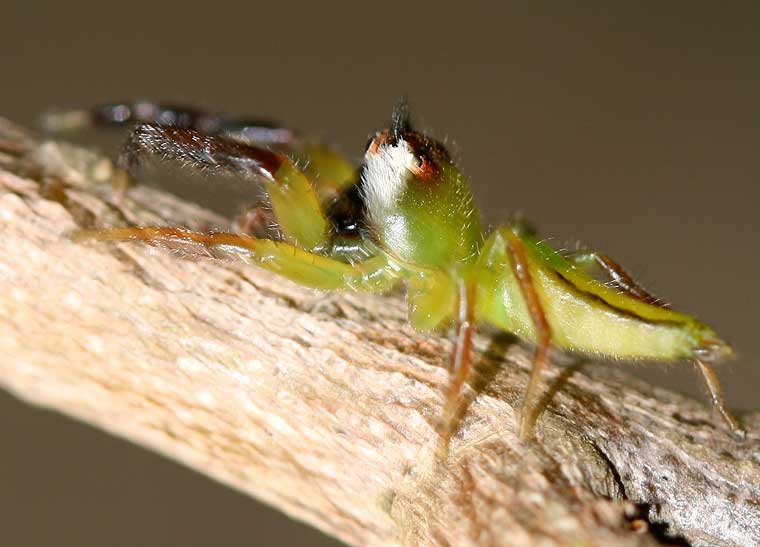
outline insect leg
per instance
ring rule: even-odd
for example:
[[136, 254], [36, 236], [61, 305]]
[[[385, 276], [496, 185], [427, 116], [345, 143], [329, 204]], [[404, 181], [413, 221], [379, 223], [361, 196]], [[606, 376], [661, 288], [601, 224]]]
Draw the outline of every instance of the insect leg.
[[222, 118], [217, 114], [183, 105], [142, 101], [117, 102], [98, 105], [88, 109], [72, 110], [46, 113], [41, 120], [43, 129], [54, 132], [75, 130], [90, 127], [111, 127], [135, 125], [141, 123], [149, 123], [194, 129], [207, 133], [217, 133], [222, 125]]
[[718, 380], [712, 368], [700, 359], [694, 359], [694, 365], [702, 376], [710, 394], [713, 406], [717, 411], [728, 428], [735, 437], [742, 440], [746, 437], [746, 432], [726, 407]]
[[449, 439], [458, 425], [462, 386], [469, 375], [471, 362], [470, 358], [472, 337], [474, 325], [475, 293], [475, 286], [470, 280], [459, 280], [457, 290], [457, 303], [458, 307], [455, 344], [452, 353], [450, 368], [450, 377], [442, 417], [439, 453], [444, 454], [448, 446]]
[[42, 116], [41, 124], [46, 131], [61, 132], [93, 127], [123, 127], [144, 124], [167, 126], [183, 129], [191, 129], [210, 136], [216, 135], [248, 145], [263, 146], [288, 155], [312, 182], [316, 190], [320, 204], [327, 206], [357, 181], [354, 167], [340, 154], [328, 147], [303, 140], [294, 131], [268, 120], [256, 118], [231, 117], [184, 105], [144, 101], [108, 103], [85, 109], [51, 112]]
[[319, 201], [324, 207], [328, 206], [356, 182], [357, 178], [353, 165], [341, 154], [330, 147], [302, 139], [292, 130], [258, 119], [232, 118], [222, 121], [219, 130], [221, 136], [250, 145], [264, 145], [273, 150], [286, 154], [314, 185]]
[[213, 258], [234, 260], [253, 264], [283, 276], [307, 287], [325, 290], [349, 289], [370, 292], [379, 292], [390, 288], [399, 278], [399, 271], [390, 265], [383, 255], [374, 255], [361, 262], [350, 264], [309, 252], [292, 245], [265, 239], [255, 239], [245, 235], [223, 232], [206, 233], [196, 232], [176, 227], [166, 227], [148, 226], [75, 231], [70, 237], [75, 241], [131, 241], [140, 242], [167, 249], [192, 258]]
[[625, 294], [629, 296], [645, 303], [661, 307], [667, 307], [665, 304], [642, 288], [624, 268], [608, 256], [604, 254], [589, 250], [585, 250], [567, 257], [570, 262], [587, 270], [598, 269], [619, 289]]
[[250, 145], [264, 145], [278, 152], [286, 154], [312, 182], [316, 190], [320, 203], [327, 207], [342, 192], [354, 184], [357, 179], [354, 167], [344, 156], [330, 147], [302, 139], [292, 130], [261, 120], [241, 119], [223, 120], [218, 132], [221, 136]]
[[541, 373], [545, 366], [551, 341], [551, 331], [542, 306], [539, 300], [535, 284], [530, 273], [528, 261], [523, 243], [513, 231], [505, 229], [507, 252], [512, 270], [517, 281], [522, 295], [527, 307], [535, 330], [536, 345], [531, 374], [524, 396], [518, 424], [518, 435], [525, 442], [532, 438], [534, 426], [539, 413], [539, 400], [538, 395]]
[[268, 239], [279, 241], [283, 239], [282, 235], [271, 207], [267, 204], [265, 200], [260, 200], [255, 203], [241, 208], [240, 213], [234, 221], [232, 225], [232, 231], [242, 233], [255, 238]]
[[217, 132], [222, 136], [248, 144], [260, 145], [265, 144], [276, 146], [289, 147], [298, 146], [301, 142], [297, 134], [292, 130], [267, 120], [255, 118], [221, 118]]
[[60, 132], [88, 128], [131, 126], [144, 123], [171, 126], [188, 129], [193, 129], [209, 135], [219, 135], [248, 144], [261, 145], [281, 145], [292, 148], [300, 143], [296, 133], [269, 120], [246, 117], [232, 117], [186, 105], [162, 102], [142, 101], [102, 103], [90, 108], [48, 112], [42, 116], [41, 122], [44, 129], [53, 132]]
[[276, 220], [283, 234], [285, 240], [304, 249], [311, 250], [326, 246], [328, 242], [328, 222], [323, 212], [314, 188], [304, 173], [298, 169], [288, 157], [281, 153], [218, 136], [205, 135], [196, 130], [142, 123], [133, 129], [126, 142], [119, 160], [120, 165], [129, 171], [135, 171], [145, 157], [156, 156], [163, 160], [195, 167], [211, 173], [227, 173], [252, 182], [263, 185]]
[[269, 120], [253, 118], [230, 117], [190, 106], [170, 103], [145, 101], [107, 103], [84, 109], [57, 111], [44, 114], [41, 121], [44, 129], [53, 132], [67, 131], [88, 128], [132, 126], [143, 123], [171, 126], [195, 130], [211, 135], [218, 134], [248, 144], [288, 145], [293, 147], [299, 140], [292, 130], [284, 128]]

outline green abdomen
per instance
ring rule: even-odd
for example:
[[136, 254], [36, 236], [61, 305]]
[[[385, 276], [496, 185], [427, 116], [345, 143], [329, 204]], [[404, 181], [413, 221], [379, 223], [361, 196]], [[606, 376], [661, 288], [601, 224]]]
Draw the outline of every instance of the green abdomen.
[[[657, 320], [645, 319], [630, 311], [613, 307], [597, 296], [580, 290], [552, 270], [534, 267], [533, 277], [552, 332], [552, 341], [555, 346], [568, 350], [610, 358], [631, 359], [675, 360], [691, 357], [701, 341], [712, 333], [708, 328], [685, 316], [673, 313], [672, 320]], [[478, 313], [481, 319], [528, 340], [536, 339], [532, 323], [518, 286], [510, 270], [506, 269], [499, 276], [493, 275], [479, 293]]]

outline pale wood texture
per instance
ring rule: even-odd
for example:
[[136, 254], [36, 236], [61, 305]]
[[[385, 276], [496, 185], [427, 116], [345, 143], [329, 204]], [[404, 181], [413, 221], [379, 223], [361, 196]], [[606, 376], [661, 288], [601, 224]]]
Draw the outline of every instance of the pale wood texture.
[[529, 351], [503, 336], [478, 336], [475, 346], [480, 365], [473, 384], [478, 393], [454, 439], [448, 461], [437, 463], [435, 423], [441, 408], [451, 344], [445, 337], [415, 333], [407, 324], [401, 295], [318, 294], [251, 267], [206, 261], [193, 262], [142, 245], [79, 245], [66, 240], [65, 232], [86, 225], [174, 223], [197, 227], [223, 226], [224, 219], [158, 191], [138, 186], [124, 194], [115, 189], [110, 161], [66, 145], [42, 143], [4, 122], [0, 124], [0, 385], [23, 399], [58, 410], [149, 447], [262, 500], [352, 545], [656, 545], [670, 534], [695, 545], [760, 545], [760, 413], [741, 416], [749, 434], [744, 444], [730, 439], [705, 405], [635, 381], [611, 367], [587, 364], [581, 367], [550, 366], [546, 378], [555, 391], [538, 423], [537, 441], [526, 446], [515, 438], [515, 414], [529, 371]]

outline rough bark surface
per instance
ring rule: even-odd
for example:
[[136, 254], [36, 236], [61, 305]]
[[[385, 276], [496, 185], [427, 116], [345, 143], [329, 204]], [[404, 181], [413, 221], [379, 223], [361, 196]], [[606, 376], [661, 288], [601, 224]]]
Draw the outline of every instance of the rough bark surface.
[[352, 545], [656, 545], [661, 543], [745, 546], [760, 545], [760, 412], [741, 416], [749, 434], [745, 443], [729, 438], [705, 405], [641, 383], [602, 365], [550, 366], [545, 379], [551, 388], [534, 443], [522, 445], [514, 435], [515, 412], [527, 380], [530, 352], [505, 336], [481, 336], [476, 339], [477, 374], [468, 388], [474, 397], [445, 462], [437, 462], [435, 424], [441, 408], [451, 342], [446, 337], [416, 333], [405, 321], [405, 307], [400, 295], [320, 294], [251, 267], [207, 261], [195, 262], [140, 245], [79, 245], [64, 236], [79, 226], [162, 223], [204, 228], [226, 225], [224, 219], [158, 191], [141, 186], [122, 192], [110, 162], [81, 149], [36, 139], [0, 119], [0, 385], [25, 400], [53, 408], [145, 445], [287, 512]]

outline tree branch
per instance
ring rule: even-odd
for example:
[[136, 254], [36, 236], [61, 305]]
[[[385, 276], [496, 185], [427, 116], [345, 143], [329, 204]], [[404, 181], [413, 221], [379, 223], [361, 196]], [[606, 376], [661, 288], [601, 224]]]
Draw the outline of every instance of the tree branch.
[[477, 374], [470, 387], [477, 393], [444, 463], [437, 463], [435, 423], [441, 410], [451, 343], [444, 337], [417, 333], [407, 325], [402, 297], [315, 293], [252, 267], [212, 262], [193, 262], [141, 245], [79, 245], [66, 240], [65, 233], [80, 226], [161, 223], [203, 228], [225, 225], [224, 218], [142, 185], [125, 192], [113, 188], [118, 177], [108, 161], [82, 149], [41, 142], [0, 120], [0, 337], [0, 384], [23, 399], [58, 410], [149, 447], [262, 500], [352, 545], [656, 545], [670, 535], [697, 545], [760, 545], [760, 413], [743, 416], [749, 439], [741, 444], [730, 438], [704, 405], [639, 382], [616, 370], [597, 365], [549, 367], [546, 377], [553, 390], [533, 444], [520, 444], [514, 433], [515, 416], [529, 371], [529, 352], [504, 335], [476, 337]]

